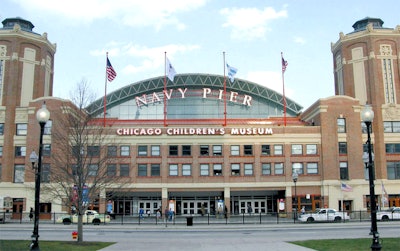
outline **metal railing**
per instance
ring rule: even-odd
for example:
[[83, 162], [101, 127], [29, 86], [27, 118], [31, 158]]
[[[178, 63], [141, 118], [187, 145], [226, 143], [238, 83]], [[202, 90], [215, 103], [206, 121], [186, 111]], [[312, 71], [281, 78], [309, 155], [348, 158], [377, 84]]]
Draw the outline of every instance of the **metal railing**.
[[[101, 221], [100, 225], [114, 224], [127, 225], [194, 225], [230, 224], [288, 224], [305, 224], [297, 219], [299, 218], [293, 217], [300, 215], [290, 212], [287, 213], [254, 213], [250, 214], [246, 213], [227, 215], [223, 214], [219, 215], [205, 214], [203, 216], [199, 215], [175, 215], [170, 219], [164, 215], [158, 218], [157, 214], [146, 214], [142, 217], [138, 214], [125, 215], [123, 214], [111, 214], [111, 221], [106, 221], [107, 214], [100, 214], [98, 217]], [[33, 220], [29, 216], [29, 212], [20, 213], [0, 212], [0, 224], [18, 224], [33, 222]], [[69, 214], [52, 212], [53, 213], [40, 213], [40, 224], [62, 224], [57, 221], [58, 218]], [[361, 210], [349, 213], [350, 217], [350, 220], [342, 221], [340, 222], [357, 222], [370, 221], [370, 212]], [[92, 224], [92, 222], [83, 222], [86, 224]], [[393, 216], [388, 220], [395, 220]]]

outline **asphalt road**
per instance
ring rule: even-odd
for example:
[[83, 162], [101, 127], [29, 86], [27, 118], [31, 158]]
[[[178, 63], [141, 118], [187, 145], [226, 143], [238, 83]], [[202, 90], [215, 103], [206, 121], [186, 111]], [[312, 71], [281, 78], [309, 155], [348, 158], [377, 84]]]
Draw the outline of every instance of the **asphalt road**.
[[[366, 238], [372, 238], [369, 234], [370, 225], [367, 221], [360, 223], [329, 223], [305, 224], [243, 225], [239, 224], [221, 225], [200, 225], [196, 226], [174, 225], [165, 226], [161, 225], [102, 225], [98, 226], [84, 225], [84, 241], [98, 241], [115, 242], [117, 243], [101, 251], [156, 250], [188, 250], [192, 251], [201, 250], [211, 251], [216, 250], [269, 250], [302, 251], [309, 250], [287, 242], [296, 240], [319, 239]], [[39, 226], [40, 240], [72, 240], [71, 233], [76, 230], [76, 225], [67, 226], [47, 224]], [[29, 240], [33, 229], [33, 224], [0, 224], [0, 239], [14, 239]], [[378, 229], [382, 241], [386, 237], [400, 237], [400, 222], [379, 222]]]

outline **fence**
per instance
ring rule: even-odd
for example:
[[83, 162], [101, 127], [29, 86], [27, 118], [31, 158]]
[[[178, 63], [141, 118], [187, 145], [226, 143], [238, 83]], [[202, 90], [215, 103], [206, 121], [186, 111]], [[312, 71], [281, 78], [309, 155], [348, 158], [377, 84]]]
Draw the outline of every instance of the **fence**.
[[[176, 225], [180, 224], [191, 225], [233, 224], [276, 224], [287, 223], [297, 224], [301, 223], [296, 216], [298, 213], [260, 213], [256, 214], [214, 215], [209, 214], [201, 215], [175, 215], [170, 219], [165, 219], [164, 215], [158, 218], [156, 214], [146, 214], [141, 217], [137, 214], [130, 215], [112, 214], [109, 223], [106, 219], [107, 215], [102, 214], [98, 215], [101, 220], [101, 225], [111, 224], [130, 225]], [[25, 213], [8, 213], [2, 212], [0, 215], [0, 223], [15, 224], [34, 222], [29, 216], [29, 212]], [[52, 213], [40, 213], [40, 224], [62, 224], [57, 220], [61, 217], [69, 215], [63, 213]], [[366, 211], [354, 211], [350, 213], [350, 222], [357, 222], [370, 221], [370, 212]], [[93, 222], [83, 222], [90, 224]]]

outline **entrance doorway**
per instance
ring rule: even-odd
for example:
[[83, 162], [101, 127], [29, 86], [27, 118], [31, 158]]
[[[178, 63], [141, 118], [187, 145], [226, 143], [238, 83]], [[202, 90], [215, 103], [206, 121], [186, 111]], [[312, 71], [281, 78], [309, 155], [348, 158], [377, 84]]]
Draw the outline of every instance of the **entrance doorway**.
[[22, 219], [22, 216], [24, 204], [24, 199], [22, 198], [14, 198], [13, 200], [13, 204], [12, 219]]

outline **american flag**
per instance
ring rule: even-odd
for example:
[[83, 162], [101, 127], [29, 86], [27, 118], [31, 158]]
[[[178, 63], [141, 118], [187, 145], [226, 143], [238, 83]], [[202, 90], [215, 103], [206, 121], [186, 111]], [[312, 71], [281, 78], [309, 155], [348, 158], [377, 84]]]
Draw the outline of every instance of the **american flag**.
[[114, 80], [117, 75], [117, 74], [111, 64], [107, 56], [107, 65], [106, 69], [107, 75], [107, 80], [110, 82]]
[[285, 61], [282, 55], [282, 72], [284, 73], [286, 70], [288, 63], [286, 60]]
[[342, 183], [341, 184], [341, 190], [345, 192], [352, 192], [352, 187], [346, 184]]

